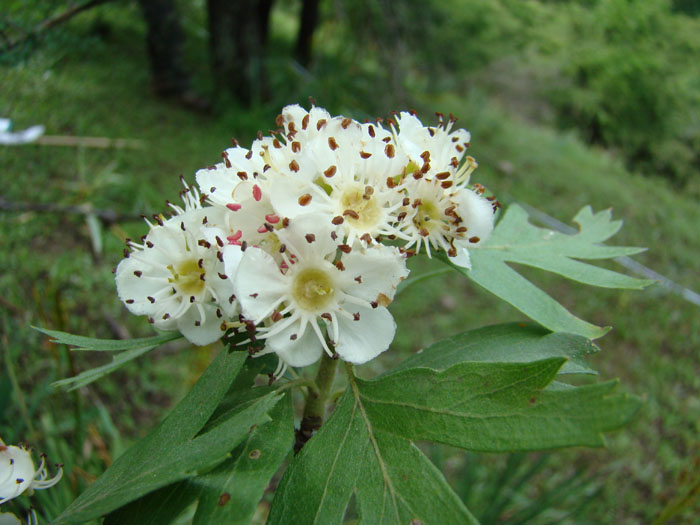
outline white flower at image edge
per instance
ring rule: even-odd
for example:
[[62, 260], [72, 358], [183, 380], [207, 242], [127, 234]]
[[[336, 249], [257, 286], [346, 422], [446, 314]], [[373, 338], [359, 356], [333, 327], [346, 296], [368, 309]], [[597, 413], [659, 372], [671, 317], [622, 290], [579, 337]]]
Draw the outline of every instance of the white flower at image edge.
[[28, 491], [30, 494], [33, 489], [46, 489], [58, 483], [62, 476], [62, 467], [53, 479], [47, 479], [47, 472], [43, 456], [39, 467], [35, 470], [29, 449], [12, 445], [7, 447], [0, 438], [0, 505]]
[[[244, 316], [257, 324], [265, 322], [258, 330], [258, 338], [266, 340], [263, 353], [275, 352], [286, 365], [301, 367], [309, 365], [319, 359], [323, 351], [334, 355], [326, 342], [326, 336], [337, 354], [346, 361], [359, 364], [369, 361], [388, 348], [394, 337], [396, 325], [386, 306], [391, 302], [399, 282], [408, 275], [404, 258], [395, 247], [377, 245], [344, 253], [351, 247], [337, 244], [332, 230], [323, 216], [307, 215], [293, 220], [288, 228], [278, 231], [286, 267], [281, 269], [270, 254], [258, 248], [248, 248], [241, 259], [235, 279], [234, 288]], [[321, 321], [325, 326], [325, 335], [319, 325]], [[336, 253], [343, 256], [335, 262]]]

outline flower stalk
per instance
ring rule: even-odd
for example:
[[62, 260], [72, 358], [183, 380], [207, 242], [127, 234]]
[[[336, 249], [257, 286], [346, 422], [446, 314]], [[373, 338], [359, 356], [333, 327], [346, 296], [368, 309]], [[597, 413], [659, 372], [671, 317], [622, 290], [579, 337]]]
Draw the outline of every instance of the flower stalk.
[[295, 454], [299, 452], [304, 445], [322, 425], [325, 414], [326, 404], [331, 388], [333, 384], [339, 359], [331, 357], [328, 354], [324, 353], [321, 358], [319, 367], [315, 381], [318, 390], [310, 389], [299, 430], [296, 433]]

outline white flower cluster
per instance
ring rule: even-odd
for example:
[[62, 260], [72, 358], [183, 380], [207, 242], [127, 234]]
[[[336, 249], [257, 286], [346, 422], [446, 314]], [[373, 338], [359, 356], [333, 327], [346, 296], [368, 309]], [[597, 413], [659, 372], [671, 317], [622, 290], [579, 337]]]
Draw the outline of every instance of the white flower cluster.
[[7, 446], [0, 438], [0, 505], [26, 492], [30, 494], [35, 489], [46, 489], [58, 483], [62, 476], [62, 470], [60, 466], [55, 478], [49, 479], [45, 465], [45, 459], [42, 457], [39, 467], [35, 469], [30, 450], [24, 447], [11, 445]]
[[387, 308], [400, 281], [408, 275], [404, 258], [417, 252], [445, 251], [454, 264], [470, 267], [468, 250], [490, 236], [496, 203], [482, 196], [483, 187], [469, 188], [469, 176], [478, 164], [465, 153], [471, 137], [465, 129], [452, 130], [454, 119], [441, 119], [436, 127], [424, 126], [414, 114], [401, 113], [385, 127], [378, 123], [359, 123], [349, 118], [333, 117], [321, 107], [308, 111], [296, 105], [285, 107], [277, 119], [279, 129], [268, 136], [259, 135], [249, 150], [238, 145], [223, 152], [223, 162], [196, 172], [197, 189], [186, 187], [183, 193], [184, 207], [172, 206], [172, 217], [157, 216], [140, 243], [131, 242], [115, 273], [119, 295], [133, 314], [146, 315], [159, 330], [178, 330], [195, 345], [209, 344], [224, 335], [222, 331], [245, 329], [251, 340], [265, 342], [261, 353], [278, 353], [281, 367], [310, 365], [324, 352], [354, 363], [364, 363], [387, 349], [395, 334], [395, 324]]

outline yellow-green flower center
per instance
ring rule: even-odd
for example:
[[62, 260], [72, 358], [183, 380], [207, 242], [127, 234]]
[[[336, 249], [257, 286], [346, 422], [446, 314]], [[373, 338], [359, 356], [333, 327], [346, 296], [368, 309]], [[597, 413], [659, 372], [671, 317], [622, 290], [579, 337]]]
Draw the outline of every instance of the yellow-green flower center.
[[178, 263], [174, 266], [168, 264], [168, 268], [172, 276], [168, 281], [173, 284], [180, 293], [187, 296], [195, 296], [199, 295], [205, 286], [205, 282], [201, 278], [205, 271], [198, 265], [198, 262], [192, 259], [188, 259]]
[[370, 186], [355, 185], [346, 189], [341, 196], [340, 200], [341, 206], [345, 220], [355, 227], [367, 231], [373, 229], [381, 219], [381, 208], [374, 194], [373, 188]]
[[[279, 254], [279, 250], [282, 244], [278, 236], [274, 233], [271, 232], [265, 235], [264, 235], [262, 239], [257, 243], [257, 247], [262, 249], [271, 255]], [[279, 224], [281, 228], [281, 222], [274, 225], [276, 230]]]
[[438, 207], [432, 200], [424, 200], [418, 207], [413, 222], [417, 229], [422, 232], [424, 231], [430, 234], [437, 227], [442, 224], [442, 215]]
[[300, 307], [309, 311], [316, 311], [324, 309], [333, 299], [334, 295], [333, 281], [330, 275], [322, 269], [316, 268], [307, 268], [300, 271], [294, 278], [292, 289], [292, 296]]

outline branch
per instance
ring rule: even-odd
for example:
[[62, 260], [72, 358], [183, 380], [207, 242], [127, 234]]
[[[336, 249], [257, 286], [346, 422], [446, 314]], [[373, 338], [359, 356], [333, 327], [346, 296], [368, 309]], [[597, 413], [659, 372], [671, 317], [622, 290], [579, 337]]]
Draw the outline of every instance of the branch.
[[28, 33], [18, 40], [8, 42], [3, 51], [8, 51], [32, 37], [63, 23], [69, 20], [80, 13], [102, 4], [109, 2], [114, 0], [91, 0], [82, 4], [74, 5], [63, 12], [57, 15], [47, 19], [38, 24]]
[[75, 206], [71, 206], [49, 203], [19, 202], [10, 202], [0, 197], [0, 211], [33, 211], [55, 213], [63, 213], [85, 215], [94, 215], [107, 224], [111, 224], [121, 222], [140, 220], [142, 216], [133, 214], [124, 214], [118, 213], [112, 210], [105, 210], [95, 209], [88, 205]]

